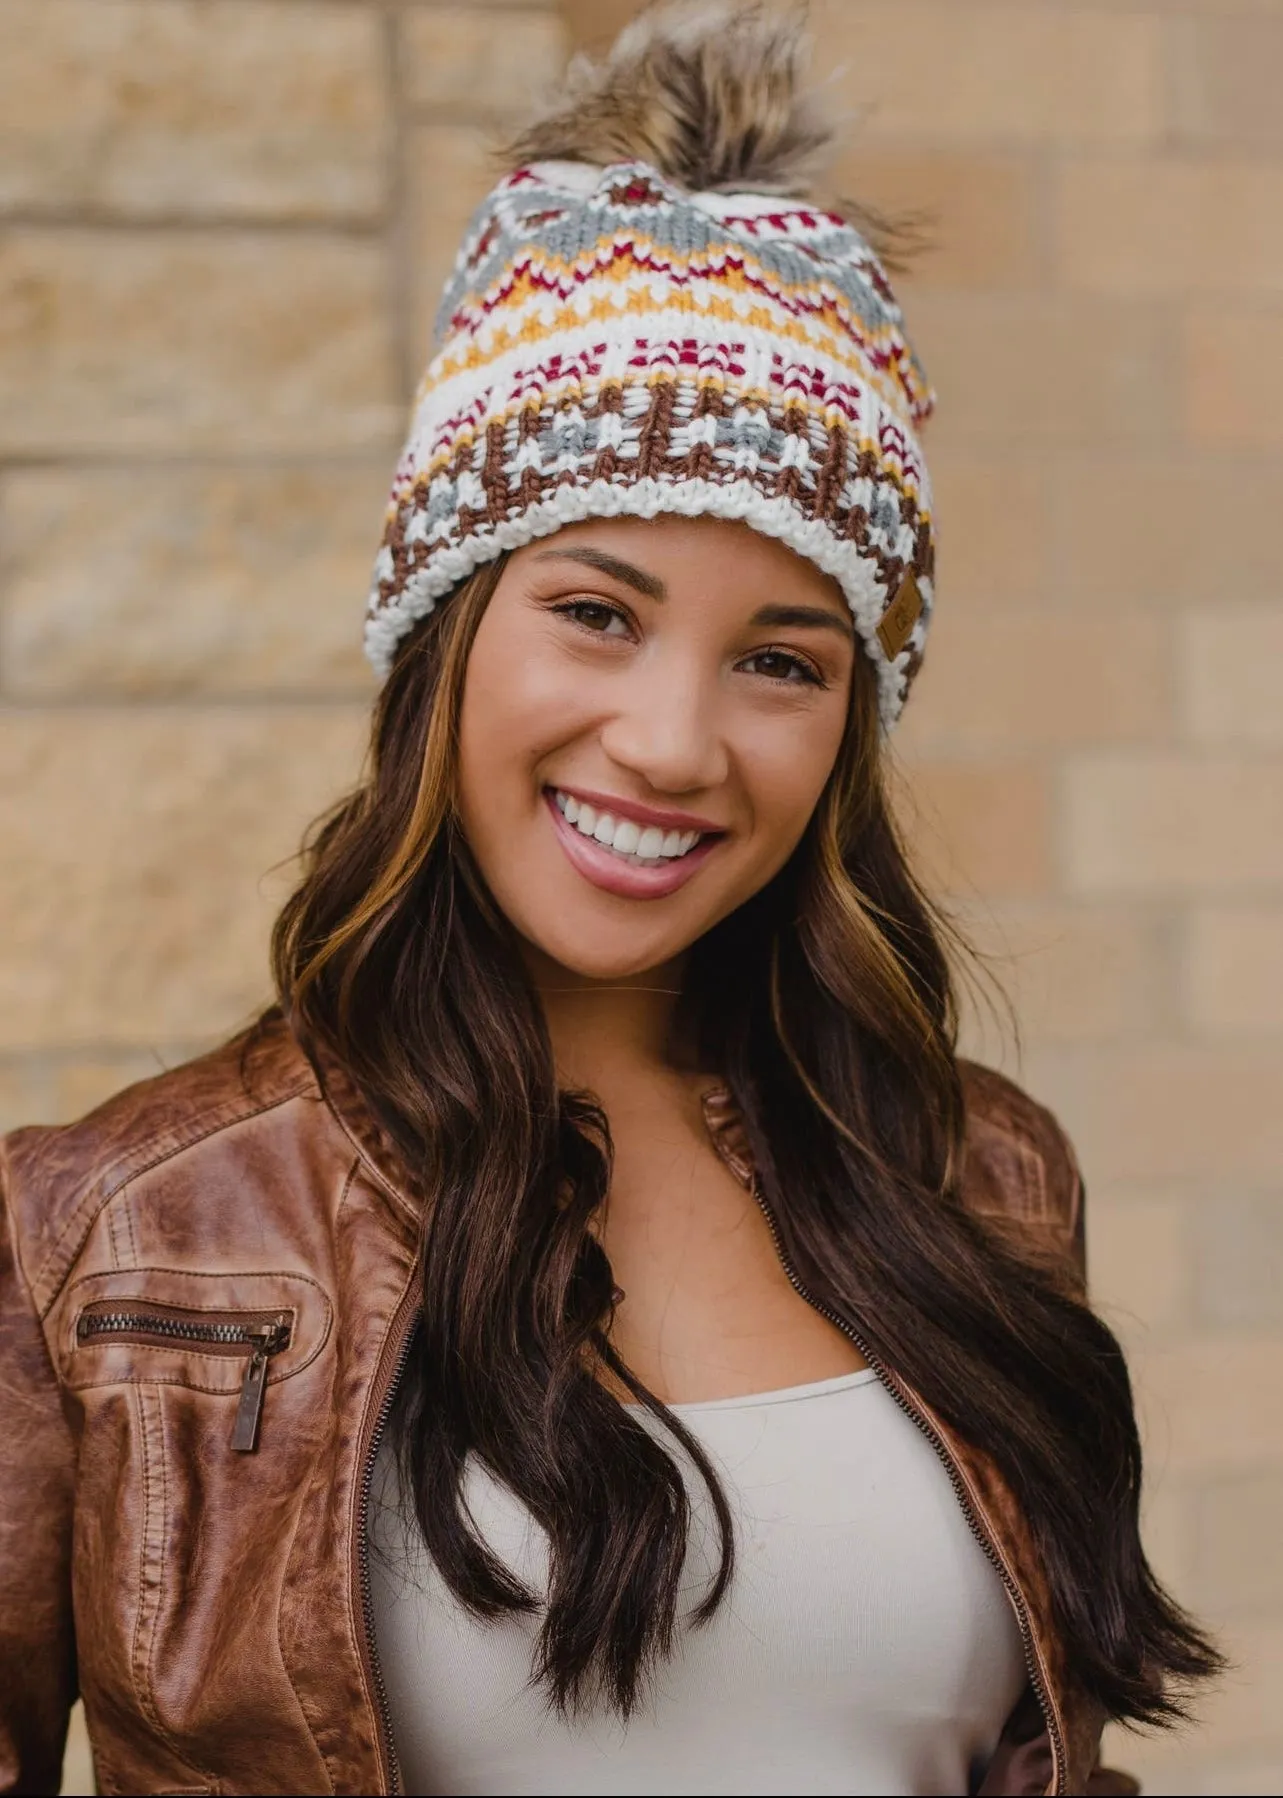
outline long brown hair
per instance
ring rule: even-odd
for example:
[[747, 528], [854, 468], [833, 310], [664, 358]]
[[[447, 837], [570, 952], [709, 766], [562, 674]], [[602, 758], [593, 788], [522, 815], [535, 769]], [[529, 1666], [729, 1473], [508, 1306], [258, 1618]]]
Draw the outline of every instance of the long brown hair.
[[[376, 706], [368, 778], [316, 831], [303, 880], [279, 918], [272, 947], [280, 1001], [300, 1041], [338, 1056], [391, 1136], [422, 1199], [422, 1317], [393, 1413], [403, 1475], [427, 1546], [451, 1590], [476, 1615], [541, 1611], [534, 1672], [563, 1709], [600, 1699], [627, 1715], [674, 1639], [689, 1517], [686, 1481], [663, 1436], [682, 1446], [711, 1495], [721, 1552], [693, 1622], [710, 1617], [731, 1579], [735, 1542], [718, 1477], [680, 1420], [634, 1378], [611, 1346], [613, 1274], [591, 1226], [610, 1185], [609, 1123], [590, 1093], [558, 1090], [546, 1021], [513, 936], [473, 864], [454, 809], [459, 714], [469, 650], [503, 564], [473, 575], [407, 638]], [[1141, 1450], [1120, 1346], [1065, 1277], [1002, 1239], [962, 1208], [957, 1189], [964, 1128], [950, 976], [937, 922], [907, 867], [886, 800], [872, 670], [860, 659], [844, 745], [801, 844], [779, 876], [692, 947], [678, 1014], [695, 1065], [721, 1075], [738, 1103], [786, 1252], [815, 1299], [849, 1324], [1008, 1479], [1037, 1539], [1075, 1677], [1115, 1718], [1162, 1721], [1180, 1714], [1181, 1687], [1218, 1667], [1216, 1651], [1155, 1581], [1138, 1539]], [[467, 1456], [475, 1454], [545, 1528], [551, 1549], [547, 1600], [522, 1586], [476, 1534], [461, 1494]], [[598, 1377], [604, 1365], [663, 1428], [639, 1422]]]

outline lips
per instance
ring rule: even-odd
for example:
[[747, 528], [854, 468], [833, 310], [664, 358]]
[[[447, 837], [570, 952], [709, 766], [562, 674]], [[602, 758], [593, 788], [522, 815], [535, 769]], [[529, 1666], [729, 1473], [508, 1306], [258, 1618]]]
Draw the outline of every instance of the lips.
[[601, 809], [562, 789], [553, 788], [553, 797], [559, 811], [581, 834], [622, 857], [645, 864], [680, 858], [695, 847], [703, 833], [695, 829], [665, 829], [655, 823], [641, 823], [623, 813], [621, 808]]
[[[562, 789], [546, 788], [543, 796], [561, 845], [573, 867], [599, 889], [627, 898], [657, 898], [669, 895], [684, 885], [713, 853], [725, 833], [718, 831], [661, 831], [658, 824], [646, 824], [601, 810]], [[652, 853], [641, 855], [636, 851], [643, 846]], [[585, 821], [593, 826], [590, 832], [583, 831]], [[632, 849], [618, 847], [621, 838], [624, 845], [633, 844]]]

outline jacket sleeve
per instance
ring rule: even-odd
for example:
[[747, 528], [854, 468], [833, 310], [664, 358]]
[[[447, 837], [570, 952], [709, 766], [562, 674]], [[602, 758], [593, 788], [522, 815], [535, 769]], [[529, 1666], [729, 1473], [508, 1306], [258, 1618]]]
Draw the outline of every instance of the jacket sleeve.
[[13, 1215], [4, 1186], [4, 1162], [0, 1157], [0, 1794], [58, 1793], [70, 1709], [76, 1697], [76, 1665], [70, 1575], [75, 1446], [63, 1414], [58, 1383], [20, 1262]]

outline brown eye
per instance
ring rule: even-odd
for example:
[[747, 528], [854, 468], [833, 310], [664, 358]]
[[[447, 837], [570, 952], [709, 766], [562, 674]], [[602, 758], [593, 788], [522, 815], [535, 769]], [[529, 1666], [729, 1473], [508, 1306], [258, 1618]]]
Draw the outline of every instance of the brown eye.
[[583, 599], [556, 606], [553, 610], [594, 634], [616, 636], [628, 634], [628, 621], [626, 615], [618, 608], [604, 601]]
[[799, 682], [821, 687], [826, 684], [816, 669], [802, 658], [791, 653], [776, 649], [766, 649], [756, 652], [746, 660], [745, 664], [750, 670], [780, 684], [795, 684]]

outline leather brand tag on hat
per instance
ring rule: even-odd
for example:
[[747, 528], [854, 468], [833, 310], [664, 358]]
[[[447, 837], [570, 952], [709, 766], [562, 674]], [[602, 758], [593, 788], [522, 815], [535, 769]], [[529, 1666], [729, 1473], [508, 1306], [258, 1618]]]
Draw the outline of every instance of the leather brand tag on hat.
[[923, 612], [922, 597], [914, 575], [911, 569], [905, 576], [891, 604], [884, 614], [877, 628], [877, 636], [889, 661], [894, 659], [904, 647]]

